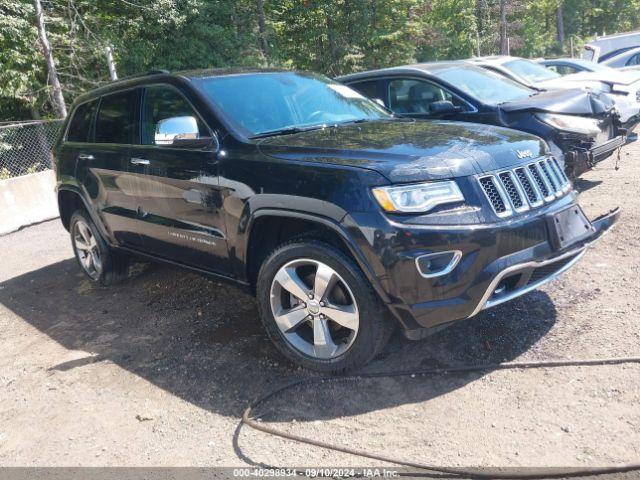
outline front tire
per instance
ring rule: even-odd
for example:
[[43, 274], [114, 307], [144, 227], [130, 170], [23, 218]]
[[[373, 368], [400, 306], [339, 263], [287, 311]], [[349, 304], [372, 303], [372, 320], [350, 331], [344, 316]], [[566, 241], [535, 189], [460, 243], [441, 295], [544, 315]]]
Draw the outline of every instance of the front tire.
[[85, 211], [77, 210], [71, 217], [69, 229], [73, 248], [78, 264], [87, 277], [94, 282], [107, 286], [120, 282], [128, 276], [130, 260], [128, 255], [110, 248], [102, 238], [97, 228]]
[[281, 353], [291, 361], [308, 369], [328, 373], [339, 373], [363, 366], [378, 354], [389, 340], [392, 324], [384, 307], [357, 265], [341, 251], [323, 242], [312, 240], [302, 240], [282, 245], [269, 255], [262, 265], [258, 275], [257, 296], [262, 322], [270, 338]]

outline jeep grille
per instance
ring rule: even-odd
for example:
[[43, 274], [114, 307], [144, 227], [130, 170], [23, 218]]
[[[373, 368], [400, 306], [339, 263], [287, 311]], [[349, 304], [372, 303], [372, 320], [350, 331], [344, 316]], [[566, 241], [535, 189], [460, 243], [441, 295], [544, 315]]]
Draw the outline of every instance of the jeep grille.
[[567, 192], [572, 187], [559, 162], [554, 158], [545, 158], [523, 166], [516, 167], [515, 169], [502, 171], [495, 174], [479, 177], [479, 183], [494, 212], [500, 217], [505, 217], [540, 206], [551, 201]]

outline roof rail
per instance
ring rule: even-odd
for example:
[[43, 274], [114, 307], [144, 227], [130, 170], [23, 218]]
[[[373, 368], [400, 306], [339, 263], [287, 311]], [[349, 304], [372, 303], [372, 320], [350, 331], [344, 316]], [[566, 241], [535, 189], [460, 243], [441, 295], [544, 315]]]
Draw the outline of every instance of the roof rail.
[[167, 74], [171, 73], [167, 70], [163, 69], [153, 69], [146, 72], [129, 75], [121, 78], [117, 81], [133, 79], [150, 75], [163, 74]]

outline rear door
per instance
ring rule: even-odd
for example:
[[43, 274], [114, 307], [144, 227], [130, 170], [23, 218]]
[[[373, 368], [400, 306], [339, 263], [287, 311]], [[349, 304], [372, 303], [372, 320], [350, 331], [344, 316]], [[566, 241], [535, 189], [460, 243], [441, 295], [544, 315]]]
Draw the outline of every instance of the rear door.
[[[114, 242], [120, 245], [136, 247], [140, 245], [135, 207], [125, 169], [129, 158], [131, 145], [137, 134], [136, 106], [138, 102], [139, 89], [132, 89], [103, 96], [98, 102], [93, 124], [89, 134], [90, 142], [78, 149], [77, 176], [93, 206], [94, 211], [98, 214]], [[87, 111], [87, 120], [90, 115]]]
[[141, 121], [141, 143], [132, 147], [129, 157], [129, 170], [133, 172], [136, 211], [141, 222], [140, 230], [145, 252], [181, 263], [223, 274], [229, 272], [227, 245], [218, 177], [217, 150], [214, 143], [206, 146], [191, 145], [187, 142], [180, 145], [166, 143], [166, 135], [161, 133], [164, 125], [174, 122], [190, 122], [198, 128], [194, 138], [215, 137], [184, 93], [171, 85], [163, 84], [149, 86], [144, 89], [140, 111]]

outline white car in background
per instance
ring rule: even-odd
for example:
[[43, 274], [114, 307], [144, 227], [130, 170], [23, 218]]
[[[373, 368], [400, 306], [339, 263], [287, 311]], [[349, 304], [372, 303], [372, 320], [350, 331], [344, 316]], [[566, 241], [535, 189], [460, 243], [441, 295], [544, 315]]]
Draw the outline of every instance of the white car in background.
[[[583, 71], [564, 75], [545, 66], [530, 60], [517, 57], [503, 56], [473, 58], [469, 61], [484, 68], [501, 74], [528, 87], [539, 90], [553, 90], [573, 88], [603, 92], [610, 95], [616, 106], [623, 126], [631, 131], [640, 121], [640, 73], [632, 72], [623, 72], [596, 64], [592, 62], [593, 66], [591, 71], [585, 71], [585, 60], [575, 64], [575, 68], [581, 67]], [[566, 64], [566, 61], [575, 59], [558, 59]]]
[[632, 48], [640, 47], [640, 31], [635, 31], [608, 35], [598, 37], [584, 46], [581, 54], [581, 58], [588, 61], [592, 61], [598, 63], [603, 63], [610, 58]]
[[609, 67], [627, 70], [628, 69], [640, 69], [640, 46], [638, 46], [633, 48], [625, 49], [609, 57], [600, 63]]

